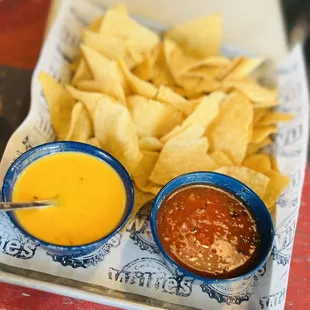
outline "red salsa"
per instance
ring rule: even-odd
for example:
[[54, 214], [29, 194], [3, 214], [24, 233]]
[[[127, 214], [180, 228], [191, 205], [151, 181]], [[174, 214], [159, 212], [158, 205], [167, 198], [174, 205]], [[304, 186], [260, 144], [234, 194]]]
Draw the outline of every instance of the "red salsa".
[[246, 206], [232, 195], [220, 189], [206, 185], [193, 185], [181, 188], [168, 197], [162, 204], [158, 213], [157, 226], [159, 238], [164, 248], [170, 257], [184, 267], [196, 274], [213, 278], [229, 278], [237, 276], [243, 273], [253, 261], [256, 256], [259, 244], [259, 237], [256, 222]]

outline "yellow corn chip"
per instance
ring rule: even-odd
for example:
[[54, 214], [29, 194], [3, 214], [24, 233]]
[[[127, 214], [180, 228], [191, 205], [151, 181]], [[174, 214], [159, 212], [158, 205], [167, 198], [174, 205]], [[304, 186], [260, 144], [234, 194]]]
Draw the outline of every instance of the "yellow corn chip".
[[252, 189], [256, 194], [262, 198], [265, 195], [269, 181], [269, 177], [268, 177], [261, 173], [246, 167], [236, 166], [224, 166], [215, 170], [215, 171], [232, 177], [240, 181]]
[[91, 120], [87, 111], [83, 104], [79, 102], [77, 102], [73, 108], [71, 118], [71, 122], [68, 134], [65, 140], [72, 141], [84, 142], [85, 143], [92, 135], [93, 137], [93, 129]]
[[256, 143], [256, 144], [260, 143], [270, 135], [275, 133], [278, 131], [277, 127], [273, 126], [269, 126], [267, 127], [257, 127], [254, 129], [251, 141], [251, 143]]
[[223, 67], [207, 66], [203, 66], [191, 70], [189, 71], [184, 74], [184, 77], [193, 78], [199, 78], [207, 80], [212, 80], [216, 79], [218, 74], [221, 72], [222, 68]]
[[66, 91], [64, 87], [60, 84], [50, 75], [44, 72], [41, 72], [38, 78], [43, 87], [44, 95], [48, 104], [51, 117], [51, 122], [57, 138], [59, 140], [64, 140], [67, 136], [69, 131], [71, 118], [72, 110], [75, 104], [75, 102], [71, 95]]
[[206, 171], [214, 169], [216, 166], [212, 159], [207, 155], [208, 143], [207, 138], [203, 137], [189, 140], [181, 139], [170, 139], [164, 146], [160, 154], [156, 164], [150, 176], [149, 180], [157, 184], [163, 185], [179, 175], [189, 172], [198, 171]]
[[203, 136], [204, 132], [204, 128], [197, 124], [191, 124], [184, 127], [179, 131], [177, 133], [174, 129], [170, 132], [174, 134], [171, 134], [169, 141], [172, 137], [174, 141], [179, 140], [188, 140], [200, 138]]
[[214, 14], [209, 16], [196, 19], [175, 27], [166, 32], [165, 37], [170, 39], [174, 41], [189, 55], [193, 57], [202, 58], [209, 56], [214, 56], [218, 54], [220, 48], [222, 37], [222, 16], [219, 14]]
[[260, 121], [259, 126], [266, 126], [273, 125], [279, 122], [285, 122], [290, 121], [293, 117], [293, 115], [287, 113], [273, 112], [268, 114]]
[[157, 92], [157, 88], [154, 85], [139, 78], [129, 71], [124, 62], [120, 60], [120, 66], [132, 92], [132, 93], [150, 98], [150, 99], [155, 98]]
[[276, 89], [269, 89], [262, 86], [261, 86], [251, 79], [247, 79], [242, 81], [236, 81], [232, 82], [233, 87], [239, 91], [250, 100], [254, 103], [256, 104], [271, 103], [277, 102], [278, 90]]
[[170, 86], [175, 84], [174, 80], [167, 65], [166, 59], [165, 58], [163, 44], [161, 44], [154, 50], [155, 56], [155, 65], [154, 63], [152, 82], [153, 82], [155, 86], [159, 87], [161, 85], [168, 85]]
[[211, 56], [209, 57], [208, 57], [201, 59], [195, 63], [191, 70], [196, 69], [197, 69], [200, 67], [212, 67], [217, 68], [229, 65], [231, 62], [232, 61], [228, 58], [223, 56]]
[[269, 108], [275, 107], [279, 105], [279, 101], [277, 100], [273, 100], [275, 101], [269, 101], [271, 102], [265, 101], [267, 102], [254, 103], [253, 106], [254, 109]]
[[256, 153], [260, 150], [266, 147], [272, 143], [272, 140], [268, 137], [261, 142], [259, 143], [249, 143], [247, 147], [247, 150], [246, 155], [251, 155]]
[[154, 100], [148, 99], [144, 97], [135, 95], [127, 97], [127, 102], [131, 117], [137, 127], [138, 133], [141, 136], [149, 136], [160, 137], [166, 134], [174, 127], [179, 124], [183, 121], [183, 117], [181, 112], [169, 105]]
[[79, 81], [83, 80], [87, 80], [92, 79], [92, 74], [84, 58], [81, 58], [76, 72], [75, 73], [71, 82], [71, 84], [75, 86]]
[[159, 87], [158, 92], [156, 96], [156, 100], [169, 104], [186, 115], [189, 115], [193, 110], [193, 105], [186, 100], [185, 98], [174, 92], [174, 91], [167, 87], [163, 85]]
[[[156, 52], [149, 51], [145, 53], [144, 60], [134, 68], [132, 72], [141, 79], [144, 80], [151, 80], [153, 77], [153, 71], [155, 63], [157, 57], [153, 54]], [[128, 65], [126, 66], [129, 68], [130, 68]]]
[[229, 63], [223, 67], [221, 71], [217, 74], [217, 79], [219, 80], [223, 80], [229, 73], [233, 71], [235, 67], [239, 65], [239, 63], [241, 63], [243, 59], [243, 57], [238, 57], [236, 58], [235, 58]]
[[267, 108], [262, 108], [260, 109], [256, 109], [254, 110], [253, 123], [254, 127], [256, 127], [260, 122], [267, 114], [269, 111], [269, 109]]
[[103, 16], [101, 16], [98, 18], [92, 23], [87, 27], [87, 30], [95, 32], [99, 32], [100, 30], [100, 26], [102, 22], [103, 18]]
[[105, 35], [94, 32], [88, 31], [84, 31], [82, 37], [85, 44], [90, 47], [97, 52], [101, 54], [111, 60], [123, 59], [126, 64], [130, 69], [134, 67], [138, 62], [142, 61], [142, 57], [134, 59], [131, 55], [128, 49], [132, 48], [130, 42], [125, 41], [120, 38], [108, 35]]
[[190, 77], [183, 75], [176, 81], [177, 84], [185, 89], [186, 93], [185, 93], [187, 97], [192, 96], [194, 95], [199, 96], [203, 93], [208, 93], [212, 92], [216, 90], [220, 87], [220, 83], [217, 80], [213, 79], [207, 79], [196, 77]]
[[110, 96], [114, 100], [116, 100], [124, 105], [126, 105], [126, 101], [125, 94], [123, 88], [118, 84], [113, 83], [115, 82], [109, 81], [104, 82], [93, 80], [86, 80], [82, 81], [77, 82], [77, 89], [85, 91], [95, 93], [102, 93], [102, 95]]
[[163, 142], [168, 141], [171, 137], [171, 135], [174, 136], [181, 132], [185, 128], [191, 125], [198, 125], [205, 131], [207, 127], [215, 118], [219, 112], [219, 108], [220, 104], [224, 99], [226, 95], [221, 92], [214, 92], [208, 96], [202, 97], [201, 102], [197, 106], [193, 113], [188, 116], [184, 121], [181, 126], [176, 128], [170, 133], [169, 133], [160, 140]]
[[71, 94], [74, 99], [83, 103], [87, 110], [90, 116], [93, 117], [94, 115], [95, 109], [98, 102], [98, 101], [104, 97], [104, 95], [100, 93], [88, 92], [81, 91], [69, 85], [66, 85], [66, 87], [67, 91]]
[[135, 42], [136, 50], [141, 53], [151, 49], [156, 46], [159, 42], [159, 38], [158, 34], [143, 26], [139, 24], [128, 16], [127, 12], [125, 11], [116, 10], [112, 8], [105, 13], [103, 20], [100, 27], [100, 34], [117, 37], [124, 40], [129, 40]]
[[157, 185], [153, 184], [149, 181], [148, 180], [151, 173], [156, 163], [159, 156], [159, 152], [144, 151], [142, 152], [143, 156], [141, 160], [132, 173], [132, 177], [134, 181], [137, 188], [145, 192], [149, 192], [154, 194], [156, 195], [159, 191], [161, 187]]
[[155, 151], [160, 152], [163, 146], [163, 144], [160, 140], [155, 137], [151, 136], [142, 136], [138, 141], [140, 149], [143, 151], [143, 150], [148, 151]]
[[256, 68], [262, 64], [263, 60], [263, 58], [250, 58], [242, 57], [240, 61], [238, 61], [235, 67], [230, 71], [228, 75], [226, 75], [225, 80], [240, 80], [244, 78], [249, 76]]
[[270, 170], [271, 168], [271, 162], [270, 158], [268, 154], [261, 153], [252, 155], [246, 157], [242, 164], [242, 165], [247, 167], [253, 170], [264, 173], [265, 170]]
[[264, 173], [270, 180], [266, 191], [263, 197], [263, 200], [269, 210], [271, 210], [274, 205], [281, 194], [288, 185], [290, 183], [290, 179], [287, 177], [275, 171], [269, 170], [265, 170]]
[[253, 109], [251, 103], [243, 96], [237, 93], [232, 93], [221, 106], [219, 114], [207, 130], [207, 136], [209, 140], [211, 151], [220, 150], [224, 151], [236, 164], [240, 164], [243, 160], [245, 156], [249, 137], [249, 130], [252, 125], [253, 115]]
[[82, 80], [78, 82], [77, 81], [76, 87], [80, 90], [90, 92], [101, 92], [101, 84], [103, 84], [99, 81], [93, 80]]
[[280, 170], [277, 163], [276, 159], [274, 155], [270, 154], [269, 156], [270, 156], [271, 165], [271, 169], [279, 173], [280, 173]]
[[177, 78], [185, 73], [191, 69], [197, 61], [197, 59], [192, 57], [186, 56], [183, 52], [174, 41], [167, 39], [165, 39], [163, 45], [164, 43], [164, 53], [167, 65], [170, 71], [170, 72], [176, 81], [178, 79]]
[[86, 60], [96, 80], [100, 81], [104, 81], [111, 80], [122, 85], [124, 83], [124, 79], [116, 61], [109, 60], [109, 59], [82, 43], [81, 48], [84, 54]]
[[96, 80], [101, 81], [101, 90], [106, 94], [118, 100], [123, 104], [126, 105], [125, 96], [126, 86], [127, 86], [117, 62], [108, 59], [102, 55], [87, 46], [82, 44], [81, 48], [85, 56], [87, 62]]
[[219, 167], [224, 166], [234, 165], [233, 164], [233, 163], [227, 155], [223, 151], [219, 150], [215, 150], [215, 151], [209, 154], [212, 159]]
[[115, 156], [125, 167], [131, 173], [141, 159], [142, 155], [139, 148], [136, 127], [130, 117], [130, 115], [126, 107], [120, 104], [115, 103], [104, 97], [97, 105], [93, 119], [95, 135], [103, 149]]

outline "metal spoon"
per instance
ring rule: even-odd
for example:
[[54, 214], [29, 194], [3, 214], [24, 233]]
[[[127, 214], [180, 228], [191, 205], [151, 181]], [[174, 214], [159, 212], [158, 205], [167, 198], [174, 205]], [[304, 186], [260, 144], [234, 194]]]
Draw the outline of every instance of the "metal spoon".
[[0, 202], [0, 212], [3, 211], [12, 211], [22, 209], [27, 209], [44, 208], [58, 205], [58, 201], [56, 200], [41, 200], [43, 201], [24, 202]]

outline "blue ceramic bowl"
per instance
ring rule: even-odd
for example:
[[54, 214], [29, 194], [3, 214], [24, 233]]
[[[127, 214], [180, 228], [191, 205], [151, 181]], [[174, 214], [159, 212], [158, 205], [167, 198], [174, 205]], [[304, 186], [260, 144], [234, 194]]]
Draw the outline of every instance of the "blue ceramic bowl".
[[134, 202], [134, 193], [132, 181], [128, 173], [121, 163], [111, 155], [98, 148], [82, 143], [65, 141], [67, 142], [54, 142], [40, 145], [31, 149], [20, 156], [12, 163], [7, 172], [4, 179], [2, 191], [2, 196], [4, 201], [11, 201], [14, 185], [19, 176], [25, 168], [39, 158], [52, 154], [62, 152], [75, 152], [84, 153], [95, 157], [110, 165], [118, 174], [121, 178], [125, 187], [126, 193], [126, 207], [123, 217], [117, 227], [107, 236], [94, 242], [78, 246], [62, 246], [45, 242], [33, 236], [25, 230], [23, 228], [18, 222], [13, 212], [7, 212], [9, 218], [13, 223], [23, 234], [32, 239], [38, 244], [52, 253], [66, 255], [85, 255], [95, 250], [108, 241], [111, 237], [120, 232], [132, 214]]
[[[271, 252], [274, 238], [274, 228], [271, 216], [263, 201], [247, 186], [234, 178], [222, 174], [211, 172], [194, 172], [179, 176], [171, 181], [159, 192], [154, 201], [151, 213], [151, 230], [155, 242], [167, 264], [173, 273], [177, 271], [185, 275], [204, 282], [208, 284], [215, 283], [229, 283], [234, 281], [243, 280], [251, 276], [265, 264]], [[230, 193], [240, 200], [244, 202], [251, 212], [257, 223], [258, 230], [260, 237], [260, 246], [255, 260], [242, 275], [232, 278], [216, 279], [198, 275], [182, 267], [169, 256], [162, 245], [157, 232], [157, 218], [159, 210], [164, 200], [179, 188], [195, 184], [204, 184], [216, 187], [224, 190]]]

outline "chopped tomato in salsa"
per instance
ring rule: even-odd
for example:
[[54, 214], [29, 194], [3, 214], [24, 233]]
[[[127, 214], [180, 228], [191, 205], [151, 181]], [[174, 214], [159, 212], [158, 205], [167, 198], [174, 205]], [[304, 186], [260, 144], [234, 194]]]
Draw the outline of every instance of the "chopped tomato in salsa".
[[253, 261], [256, 255], [259, 244], [259, 237], [256, 222], [247, 208], [243, 203], [230, 194], [220, 189], [206, 185], [197, 185], [199, 184], [181, 188], [172, 194], [165, 200], [160, 208], [157, 221], [157, 226], [159, 237], [164, 248], [171, 258], [187, 269], [199, 275], [215, 278], [226, 278], [238, 276], [244, 272]]

